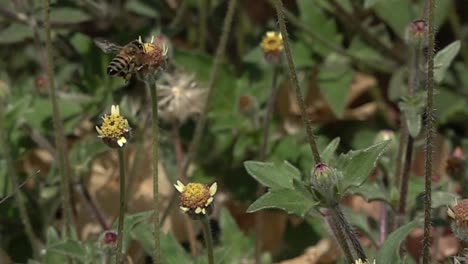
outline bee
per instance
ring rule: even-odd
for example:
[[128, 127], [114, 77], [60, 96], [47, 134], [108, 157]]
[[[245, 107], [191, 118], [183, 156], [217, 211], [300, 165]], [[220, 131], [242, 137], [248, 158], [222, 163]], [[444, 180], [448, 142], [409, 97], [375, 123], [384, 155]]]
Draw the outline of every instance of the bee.
[[133, 74], [140, 70], [142, 66], [138, 62], [139, 58], [144, 52], [144, 47], [142, 42], [138, 40], [134, 40], [127, 44], [123, 46], [118, 45], [103, 39], [98, 38], [94, 40], [95, 44], [103, 51], [107, 54], [112, 53], [117, 54], [110, 62], [107, 68], [108, 75], [112, 76], [116, 76], [123, 77], [127, 81], [129, 81]]

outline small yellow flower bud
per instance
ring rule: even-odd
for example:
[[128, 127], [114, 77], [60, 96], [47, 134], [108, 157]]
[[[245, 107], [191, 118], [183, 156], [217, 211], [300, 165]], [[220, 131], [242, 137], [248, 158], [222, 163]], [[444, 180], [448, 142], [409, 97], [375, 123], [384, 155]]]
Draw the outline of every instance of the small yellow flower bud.
[[280, 61], [282, 56], [282, 52], [284, 48], [283, 43], [283, 41], [281, 33], [272, 31], [268, 31], [264, 36], [260, 45], [264, 53], [265, 58], [268, 63], [273, 64], [278, 64]]
[[112, 105], [110, 115], [106, 115], [102, 117], [102, 124], [95, 127], [98, 133], [98, 137], [102, 138], [103, 142], [112, 148], [124, 147], [130, 138], [131, 136], [131, 129], [128, 123], [127, 119], [120, 115], [119, 105]]

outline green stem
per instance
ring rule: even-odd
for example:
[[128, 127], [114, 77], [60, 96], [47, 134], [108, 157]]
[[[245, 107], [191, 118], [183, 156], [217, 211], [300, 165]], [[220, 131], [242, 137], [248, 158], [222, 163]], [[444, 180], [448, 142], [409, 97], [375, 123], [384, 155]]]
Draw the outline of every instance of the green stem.
[[271, 121], [273, 116], [273, 112], [279, 87], [277, 84], [279, 73], [279, 68], [275, 66], [273, 72], [271, 90], [268, 100], [266, 110], [266, 114], [264, 118], [262, 128], [263, 132], [262, 137], [262, 144], [260, 148], [260, 152], [259, 157], [260, 161], [264, 161], [266, 159], [266, 155], [268, 147], [269, 137], [269, 129]]
[[425, 155], [425, 190], [424, 209], [425, 213], [424, 220], [423, 256], [423, 264], [429, 264], [431, 260], [429, 249], [430, 249], [431, 212], [431, 196], [432, 174], [432, 161], [434, 125], [433, 92], [434, 94], [434, 55], [435, 37], [434, 18], [435, 0], [428, 0], [428, 26], [429, 30], [428, 35], [427, 64], [427, 81], [426, 85], [427, 95], [426, 118], [426, 126]]
[[354, 229], [346, 218], [344, 214], [339, 205], [339, 204], [330, 207], [332, 214], [332, 215], [337, 226], [337, 228], [341, 228], [344, 233], [345, 237], [349, 240], [353, 248], [357, 255], [357, 258], [363, 260], [367, 260], [364, 249], [362, 247], [358, 238], [357, 237], [356, 232], [355, 234]]
[[116, 264], [122, 263], [122, 254], [123, 256], [122, 247], [123, 238], [124, 220], [126, 208], [126, 193], [125, 186], [126, 188], [125, 177], [125, 164], [124, 149], [119, 147], [118, 152], [120, 171], [120, 199], [119, 217], [118, 222], [118, 239], [116, 259]]
[[72, 205], [70, 191], [70, 175], [67, 166], [67, 158], [64, 132], [63, 125], [58, 105], [53, 73], [54, 66], [53, 61], [51, 36], [50, 15], [50, 0], [44, 0], [45, 28], [47, 56], [47, 78], [49, 85], [50, 99], [52, 107], [53, 120], [57, 153], [57, 158], [59, 161], [59, 172], [61, 176], [61, 190], [62, 202], [65, 218], [64, 238], [68, 238], [72, 229]]
[[201, 220], [202, 226], [203, 231], [206, 244], [208, 259], [209, 264], [214, 264], [213, 244], [213, 242], [211, 230], [209, 222], [208, 216], [204, 216]]
[[316, 164], [320, 163], [321, 161], [320, 155], [316, 144], [314, 134], [313, 134], [311, 122], [307, 116], [305, 105], [300, 87], [297, 78], [294, 62], [292, 58], [291, 50], [289, 44], [289, 39], [288, 34], [286, 28], [284, 16], [284, 8], [281, 0], [275, 0], [275, 6], [278, 20], [283, 40], [285, 55], [286, 55], [289, 72], [289, 74], [292, 84], [295, 88], [296, 99], [300, 109], [303, 123], [306, 130], [308, 141]]
[[12, 190], [15, 197], [18, 208], [21, 221], [25, 229], [26, 234], [33, 250], [33, 255], [35, 259], [39, 259], [41, 246], [39, 240], [35, 234], [28, 213], [25, 199], [21, 191], [21, 186], [19, 182], [15, 164], [13, 160], [7, 133], [7, 129], [4, 122], [4, 111], [3, 102], [0, 101], [0, 143], [2, 147], [2, 151], [7, 163], [7, 170], [10, 177]]
[[197, 150], [201, 140], [207, 119], [207, 116], [209, 109], [210, 102], [214, 92], [215, 84], [221, 68], [221, 64], [225, 51], [235, 11], [237, 0], [230, 0], [228, 6], [227, 13], [223, 25], [222, 34], [216, 52], [207, 87], [208, 91], [206, 101], [203, 107], [203, 110], [198, 121], [195, 129], [194, 136], [189, 147], [189, 149], [184, 161], [183, 168], [183, 175], [186, 175], [189, 166]]
[[341, 248], [342, 249], [344, 254], [347, 259], [348, 263], [352, 263], [354, 262], [354, 258], [349, 247], [349, 245], [341, 227], [331, 215], [326, 215], [325, 218], [333, 233]]
[[154, 213], [153, 217], [154, 231], [154, 238], [155, 246], [153, 254], [153, 264], [159, 264], [161, 259], [160, 250], [160, 235], [159, 212], [159, 207], [158, 174], [158, 157], [159, 159], [158, 152], [159, 135], [158, 118], [157, 95], [157, 87], [155, 82], [151, 84], [147, 83], [147, 86], [149, 86], [151, 96], [152, 116], [152, 129], [153, 139], [152, 143], [153, 147], [153, 209]]
[[208, 0], [202, 0], [200, 1], [199, 2], [199, 36], [198, 41], [199, 39], [198, 47], [201, 52], [205, 51], [207, 32], [207, 28], [209, 12], [209, 4]]

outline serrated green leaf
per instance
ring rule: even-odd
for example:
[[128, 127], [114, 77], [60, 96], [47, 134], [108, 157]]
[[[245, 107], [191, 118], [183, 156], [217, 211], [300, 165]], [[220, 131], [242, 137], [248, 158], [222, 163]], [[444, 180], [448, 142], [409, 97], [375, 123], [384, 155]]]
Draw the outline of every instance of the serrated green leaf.
[[300, 172], [293, 166], [286, 161], [280, 164], [252, 161], [245, 161], [244, 165], [248, 173], [259, 182], [263, 185], [273, 189], [277, 189], [286, 188], [293, 189], [293, 178], [300, 179]]
[[331, 141], [321, 153], [321, 159], [322, 159], [324, 163], [331, 163], [334, 157], [336, 150], [339, 145], [340, 141], [340, 140], [339, 136]]
[[337, 165], [337, 169], [343, 173], [343, 178], [341, 182], [339, 187], [340, 193], [344, 194], [348, 188], [354, 186], [358, 187], [362, 185], [366, 180], [375, 166], [376, 162], [385, 149], [389, 141], [383, 141], [369, 147], [361, 150], [351, 151], [346, 154], [341, 154], [338, 160]]
[[154, 237], [152, 233], [152, 229], [150, 225], [147, 223], [137, 223], [131, 230], [131, 237], [140, 243], [140, 244], [144, 250], [148, 255], [152, 254], [154, 250]]
[[402, 95], [403, 96], [408, 91], [407, 86], [406, 78], [407, 74], [407, 70], [408, 71], [406, 67], [401, 67], [395, 71], [391, 77], [389, 85], [388, 94], [389, 99], [394, 102], [398, 101]]
[[316, 202], [305, 196], [302, 193], [292, 189], [278, 189], [272, 190], [262, 196], [249, 206], [246, 212], [250, 213], [269, 208], [275, 208], [280, 209], [290, 214], [294, 214], [303, 217], [316, 205]]
[[420, 225], [420, 220], [414, 220], [409, 223], [397, 229], [389, 235], [385, 242], [379, 251], [376, 257], [380, 264], [388, 264], [401, 263], [400, 260], [399, 253], [400, 245], [411, 231], [415, 228]]
[[454, 59], [460, 50], [461, 44], [459, 40], [453, 42], [437, 53], [434, 58], [434, 80], [438, 83], [439, 83], [443, 80], [448, 69]]

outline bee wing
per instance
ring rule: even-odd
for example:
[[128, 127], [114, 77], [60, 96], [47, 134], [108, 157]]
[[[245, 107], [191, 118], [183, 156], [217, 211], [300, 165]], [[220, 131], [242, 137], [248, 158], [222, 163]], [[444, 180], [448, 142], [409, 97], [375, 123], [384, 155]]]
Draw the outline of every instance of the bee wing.
[[122, 48], [122, 46], [120, 46], [109, 41], [105, 39], [99, 38], [95, 38], [94, 41], [95, 45], [99, 47], [103, 52], [107, 54], [110, 53], [115, 53], [119, 52]]

